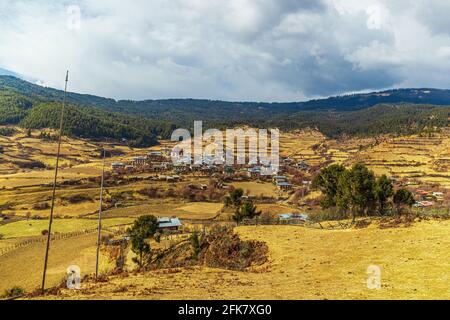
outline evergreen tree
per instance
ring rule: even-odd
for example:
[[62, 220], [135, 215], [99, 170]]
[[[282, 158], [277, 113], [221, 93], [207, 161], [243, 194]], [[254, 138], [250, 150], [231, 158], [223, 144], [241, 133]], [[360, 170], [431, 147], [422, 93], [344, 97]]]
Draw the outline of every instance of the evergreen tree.
[[158, 224], [155, 216], [149, 215], [138, 217], [134, 223], [132, 227], [128, 230], [131, 240], [132, 247], [132, 251], [137, 254], [137, 258], [133, 259], [139, 266], [141, 269], [143, 265], [143, 257], [151, 252], [151, 248], [147, 241], [147, 239], [154, 236], [156, 232]]
[[393, 201], [396, 207], [397, 214], [399, 215], [401, 214], [401, 210], [403, 206], [406, 206], [410, 208], [415, 202], [414, 196], [413, 195], [409, 190], [405, 189], [400, 189], [395, 192], [393, 199]]
[[262, 211], [258, 211], [256, 206], [254, 205], [252, 201], [248, 200], [241, 205], [237, 208], [234, 217], [233, 215], [233, 220], [237, 222], [238, 223], [242, 222], [245, 219], [252, 219], [260, 215]]
[[321, 202], [321, 206], [324, 208], [336, 207], [337, 203], [338, 188], [339, 180], [346, 171], [346, 169], [343, 165], [335, 164], [322, 169], [318, 175], [313, 179], [313, 187], [317, 188], [321, 191], [324, 196]]
[[386, 213], [386, 208], [388, 200], [392, 197], [394, 193], [393, 190], [393, 186], [391, 180], [386, 177], [386, 175], [382, 175], [377, 181], [376, 183], [375, 190], [375, 196], [378, 203], [379, 214], [383, 215]]

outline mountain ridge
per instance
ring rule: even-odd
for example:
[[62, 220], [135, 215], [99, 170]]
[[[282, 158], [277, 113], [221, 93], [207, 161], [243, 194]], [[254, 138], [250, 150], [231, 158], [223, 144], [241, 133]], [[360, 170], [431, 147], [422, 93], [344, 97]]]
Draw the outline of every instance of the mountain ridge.
[[[443, 105], [450, 105], [450, 89], [422, 88], [402, 88], [364, 93], [359, 93], [339, 95], [321, 99], [314, 99], [306, 101], [292, 102], [268, 102], [246, 101], [229, 101], [214, 99], [177, 98], [165, 99], [147, 99], [143, 100], [123, 99], [118, 100], [91, 94], [87, 94], [72, 92], [68, 92], [68, 98], [73, 102], [119, 109], [124, 106], [135, 105], [142, 107], [148, 106], [149, 107], [159, 104], [170, 106], [178, 105], [179, 103], [196, 104], [200, 106], [204, 106], [204, 104], [219, 104], [221, 107], [235, 105], [250, 107], [258, 106], [262, 108], [273, 107], [282, 108], [289, 111], [297, 111], [321, 109], [321, 110], [348, 111], [356, 110], [376, 105], [382, 103], [409, 103]], [[0, 89], [14, 89], [19, 93], [23, 94], [30, 93], [43, 96], [49, 98], [59, 98], [64, 94], [62, 90], [38, 85], [11, 75], [0, 75]]]
[[[86, 128], [86, 135], [95, 138], [106, 136], [110, 138], [125, 136], [138, 146], [156, 143], [155, 137], [169, 139], [174, 128], [192, 128], [194, 121], [203, 120], [203, 128], [217, 128], [221, 129], [244, 125], [249, 125], [261, 128], [277, 127], [283, 130], [289, 130], [305, 128], [316, 128], [329, 137], [338, 137], [344, 135], [373, 135], [390, 133], [403, 134], [434, 130], [448, 125], [450, 98], [450, 90], [442, 89], [395, 89], [378, 92], [347, 95], [303, 102], [272, 103], [262, 102], [230, 102], [217, 100], [185, 99], [147, 100], [140, 101], [119, 100], [70, 92], [67, 95], [68, 106], [74, 118], [67, 133], [82, 137], [85, 133], [76, 126], [83, 128], [83, 124], [90, 123], [99, 129]], [[12, 76], [0, 76], [0, 124], [19, 124], [25, 127], [33, 128], [56, 127], [58, 115], [55, 111], [63, 98], [63, 91], [56, 89], [43, 87]], [[115, 128], [109, 131], [107, 127]]]

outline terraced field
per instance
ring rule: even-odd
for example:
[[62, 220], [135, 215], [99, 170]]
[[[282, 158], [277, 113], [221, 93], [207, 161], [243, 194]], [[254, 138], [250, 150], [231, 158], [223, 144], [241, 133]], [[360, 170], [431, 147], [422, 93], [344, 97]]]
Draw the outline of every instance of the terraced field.
[[[64, 298], [104, 297], [109, 298], [250, 298], [308, 299], [313, 298], [449, 298], [443, 284], [449, 281], [442, 273], [442, 268], [449, 268], [443, 253], [448, 245], [449, 223], [422, 222], [409, 229], [382, 230], [375, 227], [363, 230], [323, 231], [285, 227], [239, 227], [238, 232], [245, 238], [267, 242], [270, 249], [270, 263], [261, 269], [240, 273], [214, 269], [179, 270], [172, 274], [157, 272], [146, 275], [131, 276], [127, 279], [113, 278], [104, 286], [89, 284], [82, 293], [64, 292]], [[423, 185], [437, 184], [439, 188], [450, 188], [450, 130], [430, 136], [413, 136], [331, 140], [313, 129], [281, 134], [281, 156], [305, 161], [314, 166], [332, 163], [342, 163], [349, 166], [357, 162], [364, 162], [378, 174], [385, 174]], [[9, 216], [11, 220], [0, 221], [0, 250], [37, 237], [46, 229], [56, 143], [39, 139], [39, 132], [32, 132], [31, 138], [20, 128], [13, 137], [0, 136], [3, 152], [0, 156], [0, 212]], [[85, 140], [64, 138], [62, 164], [59, 182], [77, 182], [61, 186], [57, 192], [54, 232], [66, 233], [95, 228], [99, 196], [99, 178], [101, 170], [100, 144]], [[222, 209], [222, 202], [190, 202], [180, 197], [148, 198], [138, 192], [146, 188], [160, 188], [163, 192], [176, 187], [172, 183], [149, 180], [136, 181], [107, 185], [104, 200], [109, 203], [113, 196], [126, 195], [117, 204], [104, 207], [105, 226], [128, 224], [140, 215], [177, 216], [193, 224], [214, 218]], [[28, 291], [39, 285], [43, 253], [43, 242], [35, 242], [0, 256], [0, 292], [14, 285], [21, 285]], [[57, 284], [65, 274], [65, 270], [71, 263], [82, 266], [83, 274], [92, 273], [94, 265], [95, 233], [77, 235], [76, 242], [58, 238], [52, 246], [50, 284]], [[381, 292], [368, 291], [364, 286], [365, 269], [369, 263], [381, 264], [385, 273], [386, 285]], [[277, 197], [279, 193], [273, 184], [241, 181], [231, 183], [255, 196], [263, 195]], [[146, 149], [131, 149], [125, 146], [107, 145], [117, 155], [107, 160], [108, 169], [111, 162], [128, 160], [133, 156], [145, 154], [150, 150], [160, 150], [162, 146]], [[258, 209], [270, 215], [297, 211], [287, 202], [282, 200], [269, 204], [258, 204]], [[209, 184], [209, 177], [189, 177], [177, 184], [178, 190], [190, 184]], [[426, 269], [433, 273], [427, 278], [420, 278], [419, 284], [408, 281], [407, 276]], [[107, 271], [111, 263], [104, 256], [102, 269]], [[313, 191], [304, 200], [317, 199], [318, 193]], [[39, 169], [29, 167], [34, 162], [45, 166]], [[243, 296], [235, 297], [236, 287], [243, 291]], [[133, 178], [146, 178], [148, 174], [136, 174]], [[170, 280], [174, 285], [160, 286]], [[128, 292], [118, 290], [126, 285]], [[177, 290], [182, 283], [186, 290]], [[170, 142], [163, 142], [163, 146], [171, 146]], [[382, 238], [382, 244], [373, 244]], [[227, 219], [226, 212], [220, 219]]]
[[414, 181], [431, 184], [437, 184], [443, 187], [450, 187], [450, 131], [444, 129], [442, 133], [422, 136], [416, 135], [411, 136], [393, 137], [384, 136], [375, 138], [357, 139], [328, 140], [319, 133], [309, 130], [301, 132], [283, 134], [280, 143], [282, 156], [287, 156], [296, 160], [303, 160], [312, 165], [327, 163], [342, 163], [346, 165], [351, 165], [358, 162], [362, 162], [371, 168], [378, 175], [384, 174], [401, 179], [405, 178]]

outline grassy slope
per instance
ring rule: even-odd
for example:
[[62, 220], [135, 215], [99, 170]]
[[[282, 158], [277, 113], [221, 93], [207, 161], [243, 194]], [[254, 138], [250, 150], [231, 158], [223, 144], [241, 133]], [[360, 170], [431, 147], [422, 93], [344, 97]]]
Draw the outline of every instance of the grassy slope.
[[[10, 238], [40, 236], [41, 235], [41, 231], [48, 228], [48, 220], [24, 220], [0, 226], [0, 232], [6, 239]], [[68, 233], [78, 231], [94, 229], [97, 227], [97, 221], [94, 219], [55, 219], [52, 226], [53, 230], [52, 232], [59, 233]], [[134, 221], [130, 218], [114, 218], [112, 219], [107, 219], [103, 220], [103, 226], [108, 227], [116, 225], [128, 224]]]
[[[53, 241], [50, 252], [48, 267], [47, 282], [47, 286], [55, 286], [65, 277], [67, 268], [72, 265], [78, 265], [81, 269], [82, 275], [94, 273], [95, 267], [96, 233], [90, 234], [68, 239]], [[43, 260], [45, 249], [45, 243], [35, 243], [35, 244], [25, 247], [19, 249], [0, 257], [0, 295], [5, 290], [14, 286], [18, 286], [22, 287], [28, 292], [32, 291], [40, 286], [43, 267]], [[100, 268], [102, 272], [110, 270], [111, 266], [106, 257], [102, 256]]]
[[[450, 246], [450, 221], [444, 222], [420, 222], [410, 228], [382, 229], [371, 227], [359, 230], [325, 231], [295, 227], [276, 226], [240, 227], [237, 232], [244, 238], [264, 241], [268, 244], [270, 252], [270, 263], [251, 272], [235, 272], [216, 269], [196, 268], [194, 270], [160, 271], [126, 277], [112, 277], [108, 283], [96, 284], [86, 283], [82, 292], [64, 291], [62, 298], [71, 299], [90, 299], [94, 298], [111, 299], [370, 299], [450, 299], [448, 271], [450, 266], [446, 249]], [[369, 290], [366, 285], [367, 277], [367, 269], [368, 265], [379, 265], [382, 270], [382, 288], [378, 290]]]

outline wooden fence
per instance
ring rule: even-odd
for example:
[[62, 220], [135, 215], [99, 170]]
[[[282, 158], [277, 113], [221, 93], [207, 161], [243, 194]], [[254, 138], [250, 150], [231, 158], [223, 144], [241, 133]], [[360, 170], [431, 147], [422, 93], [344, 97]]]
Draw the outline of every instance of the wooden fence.
[[295, 226], [299, 226], [317, 229], [330, 230], [347, 229], [359, 224], [367, 222], [371, 222], [374, 218], [364, 218], [353, 221], [347, 221], [349, 220], [341, 221], [334, 221], [316, 222], [307, 220], [297, 219], [256, 219], [246, 220], [242, 221], [239, 225], [249, 226], [266, 225], [276, 225]]
[[[0, 248], [0, 256], [5, 255], [15, 250], [25, 247], [38, 243], [45, 243], [47, 239], [47, 236], [41, 236], [21, 241], [12, 246], [7, 247], [3, 248]], [[94, 229], [89, 229], [67, 233], [56, 233], [51, 235], [51, 240], [62, 240], [89, 234], [97, 232], [97, 228], [92, 228]], [[103, 228], [103, 230], [116, 234], [119, 232], [119, 231], [108, 228]]]

